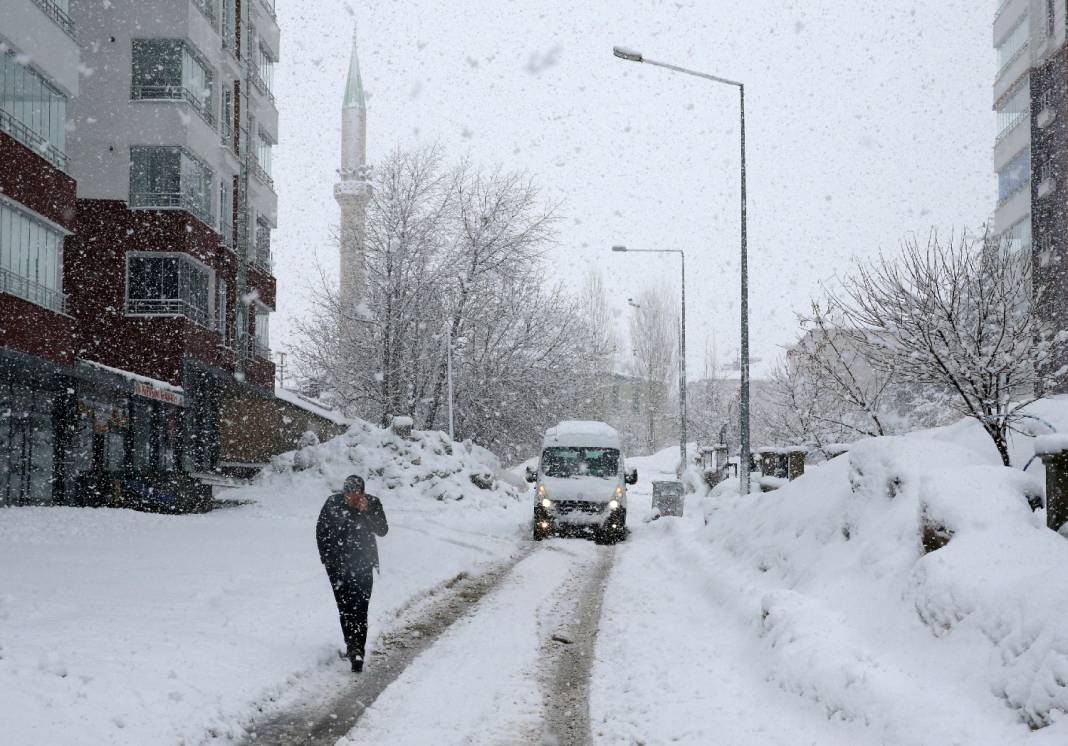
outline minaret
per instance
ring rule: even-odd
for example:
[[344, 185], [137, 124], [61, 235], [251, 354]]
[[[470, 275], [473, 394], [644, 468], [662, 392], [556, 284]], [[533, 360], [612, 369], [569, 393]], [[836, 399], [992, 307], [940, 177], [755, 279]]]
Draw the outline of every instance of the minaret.
[[340, 207], [340, 297], [343, 307], [351, 308], [365, 302], [365, 212], [370, 193], [366, 160], [366, 110], [362, 80], [358, 60], [356, 34], [354, 29], [352, 51], [342, 111], [342, 131], [340, 181], [335, 186], [335, 197]]

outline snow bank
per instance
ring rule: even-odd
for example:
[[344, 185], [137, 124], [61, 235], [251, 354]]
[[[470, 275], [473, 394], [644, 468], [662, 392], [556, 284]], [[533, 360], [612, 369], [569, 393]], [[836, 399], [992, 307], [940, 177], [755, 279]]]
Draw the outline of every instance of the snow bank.
[[500, 463], [495, 455], [470, 441], [455, 444], [444, 433], [435, 431], [413, 431], [408, 438], [358, 420], [346, 433], [323, 444], [312, 442], [297, 450], [272, 458], [270, 471], [261, 476], [261, 483], [278, 486], [299, 475], [303, 480], [314, 474], [333, 490], [340, 489], [345, 477], [354, 473], [365, 477], [368, 491], [375, 494], [399, 491], [406, 497], [431, 498], [441, 501], [469, 500], [481, 506], [518, 499], [519, 490], [508, 481], [500, 479], [502, 473]]
[[[829, 717], [862, 723], [895, 743], [1025, 743], [1032, 729], [1062, 721], [1036, 739], [1067, 733], [1068, 677], [1068, 541], [1047, 529], [1041, 508], [1042, 483], [1034, 476], [993, 464], [997, 453], [974, 439], [974, 430], [962, 426], [909, 436], [873, 439], [852, 444], [848, 453], [767, 494], [738, 498], [728, 484], [719, 486], [705, 502], [706, 533], [717, 546], [742, 563], [756, 592], [762, 594], [758, 626], [770, 663], [767, 675], [783, 688], [821, 704]], [[925, 552], [924, 531], [937, 550]]]

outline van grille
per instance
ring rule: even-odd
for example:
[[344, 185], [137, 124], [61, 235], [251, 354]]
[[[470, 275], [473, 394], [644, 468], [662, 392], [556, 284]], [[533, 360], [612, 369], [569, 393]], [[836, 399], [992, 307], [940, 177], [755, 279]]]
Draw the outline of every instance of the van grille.
[[605, 507], [603, 503], [569, 500], [571, 501], [559, 501], [555, 503], [556, 511], [560, 513], [574, 513], [578, 512], [592, 514], [602, 513]]

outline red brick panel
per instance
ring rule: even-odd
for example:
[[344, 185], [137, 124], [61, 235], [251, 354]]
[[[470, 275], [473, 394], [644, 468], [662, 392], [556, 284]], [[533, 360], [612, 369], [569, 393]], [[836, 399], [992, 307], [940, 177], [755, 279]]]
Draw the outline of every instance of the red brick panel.
[[73, 362], [73, 348], [76, 336], [74, 320], [12, 295], [0, 292], [0, 346], [14, 349], [24, 353], [41, 357], [57, 363], [68, 364]]
[[73, 230], [75, 221], [76, 187], [75, 180], [55, 167], [40, 155], [3, 132], [0, 132], [0, 192], [41, 215], [69, 230]]

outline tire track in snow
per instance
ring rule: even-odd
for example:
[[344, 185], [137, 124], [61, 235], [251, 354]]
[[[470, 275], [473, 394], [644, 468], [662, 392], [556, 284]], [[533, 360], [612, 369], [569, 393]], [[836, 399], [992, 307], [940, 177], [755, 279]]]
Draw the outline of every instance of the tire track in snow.
[[599, 559], [587, 576], [575, 576], [565, 587], [558, 610], [564, 621], [551, 636], [542, 643], [545, 721], [545, 733], [540, 743], [578, 746], [591, 743], [589, 695], [595, 645], [600, 624], [602, 606], [607, 580], [615, 558], [615, 547], [606, 547], [601, 551]]
[[534, 547], [528, 544], [511, 558], [474, 577], [461, 576], [446, 585], [446, 594], [403, 620], [395, 627], [385, 632], [375, 641], [366, 670], [325, 701], [305, 701], [280, 713], [265, 713], [262, 719], [256, 717], [246, 729], [249, 734], [241, 743], [247, 746], [332, 746], [355, 726], [361, 715], [390, 684], [400, 676], [412, 661], [435, 642], [439, 636], [455, 623], [472, 612], [483, 597], [499, 585], [515, 566], [528, 557]]

